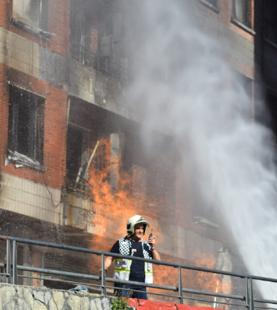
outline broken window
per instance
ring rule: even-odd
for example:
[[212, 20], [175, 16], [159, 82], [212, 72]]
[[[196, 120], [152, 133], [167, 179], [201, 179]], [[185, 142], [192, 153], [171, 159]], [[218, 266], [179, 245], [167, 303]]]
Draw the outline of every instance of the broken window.
[[71, 44], [71, 53], [73, 57], [84, 65], [93, 66], [95, 61], [96, 54], [98, 49], [99, 33], [99, 21], [101, 18], [100, 14], [103, 10], [103, 4], [96, 0], [87, 1], [83, 0], [75, 1], [76, 0], [71, 0], [70, 22]]
[[114, 31], [113, 18], [110, 11], [109, 13], [104, 20], [102, 20], [99, 26], [99, 47], [97, 57], [97, 69], [106, 73], [112, 73], [111, 70], [112, 63], [113, 41], [113, 33]]
[[20, 24], [29, 26], [33, 30], [47, 30], [47, 16], [48, 18], [47, 9], [47, 0], [13, 0], [13, 5], [12, 10], [13, 18], [15, 22]]
[[70, 32], [71, 36], [70, 40], [71, 44], [71, 56], [84, 65], [94, 67], [98, 70], [113, 75], [125, 74], [126, 68], [126, 59], [121, 59], [120, 56], [122, 53], [120, 44], [118, 44], [123, 32], [122, 19], [120, 14], [114, 14], [113, 1], [108, 1], [90, 0], [92, 1], [81, 0], [77, 1], [71, 0], [70, 23]]
[[251, 0], [233, 0], [233, 8], [232, 17], [233, 21], [237, 22], [249, 28], [251, 28], [252, 25], [251, 20]]
[[67, 141], [67, 187], [71, 189], [77, 189], [86, 190], [86, 183], [88, 178], [87, 171], [90, 159], [91, 154], [91, 150], [88, 143], [89, 132], [87, 129], [78, 127], [73, 125], [68, 126]]
[[9, 85], [9, 127], [8, 146], [9, 152], [8, 157], [10, 160], [23, 165], [35, 167], [36, 166], [40, 167], [40, 165], [43, 161], [43, 147], [44, 125], [44, 103], [45, 99], [28, 91], [22, 89], [12, 85]]

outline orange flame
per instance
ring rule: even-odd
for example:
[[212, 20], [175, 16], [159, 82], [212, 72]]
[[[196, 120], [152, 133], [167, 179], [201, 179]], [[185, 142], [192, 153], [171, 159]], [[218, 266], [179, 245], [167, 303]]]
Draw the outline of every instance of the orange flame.
[[136, 169], [134, 169], [130, 172], [123, 171], [120, 156], [118, 155], [111, 154], [111, 145], [109, 137], [100, 140], [98, 149], [89, 173], [89, 181], [93, 202], [93, 208], [95, 211], [95, 216], [93, 223], [95, 228], [94, 233], [105, 237], [110, 236], [114, 240], [122, 235], [126, 234], [126, 223], [128, 218], [135, 214], [140, 214], [147, 215], [151, 214], [147, 208], [147, 206], [158, 203], [147, 198], [146, 193], [138, 185], [139, 191], [138, 191], [135, 184], [136, 174]]
[[[231, 282], [231, 278], [228, 276], [224, 276], [217, 274], [213, 273], [201, 272], [194, 272], [193, 276], [192, 283], [195, 288], [201, 288], [201, 290], [205, 290], [217, 293], [222, 293], [226, 294], [231, 293], [232, 287]], [[214, 257], [210, 256], [208, 257], [202, 258], [198, 258], [194, 261], [194, 265], [201, 266], [213, 269], [215, 268], [216, 261]]]

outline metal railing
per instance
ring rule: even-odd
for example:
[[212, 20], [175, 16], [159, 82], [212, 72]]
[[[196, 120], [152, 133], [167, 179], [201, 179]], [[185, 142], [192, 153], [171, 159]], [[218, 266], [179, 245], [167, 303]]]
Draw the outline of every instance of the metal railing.
[[[164, 261], [150, 260], [136, 257], [124, 256], [117, 254], [108, 252], [93, 250], [87, 248], [26, 239], [7, 236], [0, 236], [0, 240], [5, 241], [6, 253], [2, 268], [1, 277], [8, 283], [15, 284], [19, 284], [19, 279], [28, 277], [24, 273], [32, 273], [31, 279], [49, 280], [50, 281], [74, 284], [90, 281], [89, 283], [85, 282], [88, 288], [103, 295], [110, 295], [114, 283], [128, 284], [133, 285], [144, 286], [151, 289], [150, 295], [162, 296], [167, 298], [176, 299], [181, 303], [193, 301], [210, 304], [215, 308], [223, 305], [227, 305], [231, 307], [244, 307], [250, 310], [259, 309], [273, 309], [277, 304], [277, 300], [266, 300], [261, 298], [257, 298], [258, 290], [253, 283], [256, 281], [261, 281], [269, 283], [277, 283], [277, 279], [247, 275], [184, 264], [171, 263]], [[92, 273], [90, 272], [85, 273], [41, 267], [36, 267], [33, 265], [19, 264], [19, 246], [32, 246], [47, 249], [60, 250], [70, 252], [97, 256], [100, 260], [97, 272]], [[172, 268], [177, 272], [176, 285], [171, 285], [149, 284], [131, 281], [120, 281], [106, 275], [104, 268], [104, 261], [107, 256], [118, 257], [149, 262], [164, 268]], [[184, 271], [201, 272], [240, 279], [243, 284], [243, 293], [237, 294], [226, 294], [200, 289], [195, 289], [184, 287], [183, 283]], [[40, 275], [36, 278], [33, 274]]]

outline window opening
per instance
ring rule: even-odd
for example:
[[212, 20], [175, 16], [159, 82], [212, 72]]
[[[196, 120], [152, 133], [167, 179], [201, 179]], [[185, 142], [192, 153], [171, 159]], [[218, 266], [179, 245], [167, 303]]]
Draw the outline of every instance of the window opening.
[[28, 91], [22, 89], [12, 85], [9, 85], [9, 126], [8, 147], [10, 159], [12, 159], [17, 162], [23, 161], [22, 164], [29, 166], [40, 166], [43, 161], [43, 149], [44, 127], [44, 103], [45, 99]]
[[277, 44], [277, 18], [276, 20], [277, 12], [277, 4], [276, 0], [267, 0], [267, 2], [265, 6], [264, 7], [264, 15], [265, 13], [264, 20], [264, 34], [266, 39], [276, 44]]
[[251, 0], [233, 0], [233, 8], [232, 17], [233, 21], [237, 22], [249, 28], [252, 28], [251, 17]]
[[48, 0], [13, 0], [13, 18], [15, 22], [20, 24], [27, 25], [33, 30], [42, 30], [40, 29], [46, 30], [47, 28], [48, 11], [47, 4]]
[[97, 53], [99, 37], [99, 22], [102, 5], [98, 2], [94, 0], [88, 2], [81, 0], [77, 2], [75, 0], [71, 0], [70, 24], [71, 42], [71, 53], [74, 58], [81, 63], [88, 66], [94, 66], [96, 54]]
[[67, 175], [68, 185], [73, 187], [78, 174], [79, 168], [81, 165], [82, 150], [83, 140], [83, 135], [84, 137], [82, 130], [79, 129], [71, 126], [68, 127], [67, 140]]

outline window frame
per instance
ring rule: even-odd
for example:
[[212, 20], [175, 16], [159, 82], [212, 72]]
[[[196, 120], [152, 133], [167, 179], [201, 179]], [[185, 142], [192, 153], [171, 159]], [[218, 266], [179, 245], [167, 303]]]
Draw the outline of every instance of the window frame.
[[[7, 155], [7, 159], [9, 163], [13, 163], [19, 167], [24, 166], [36, 169], [37, 170], [44, 170], [43, 164], [44, 158], [44, 126], [45, 104], [45, 97], [12, 83], [8, 82], [9, 104], [8, 132]], [[22, 153], [22, 146], [24, 142], [20, 141], [20, 109], [22, 104], [29, 105], [29, 109], [27, 112], [29, 115], [31, 124], [29, 126], [32, 128], [28, 128], [28, 140], [30, 143], [27, 147], [28, 151]], [[16, 92], [19, 92], [25, 96], [24, 102], [14, 101], [17, 95]], [[25, 102], [27, 97], [28, 103]]]
[[254, 29], [253, 20], [253, 9], [252, 11], [253, 4], [253, 0], [243, 0], [246, 4], [248, 7], [248, 12], [243, 12], [243, 15], [247, 14], [247, 24], [241, 20], [238, 19], [236, 15], [236, 1], [238, 0], [232, 0], [231, 21], [232, 23], [246, 31], [252, 34], [254, 34], [255, 33], [253, 27]]
[[39, 25], [35, 25], [31, 23], [28, 23], [27, 19], [25, 18], [15, 11], [15, 1], [23, 1], [21, 0], [12, 0], [11, 9], [11, 23], [20, 28], [21, 28], [26, 31], [36, 35], [41, 35], [47, 38], [51, 37], [52, 33], [48, 32], [48, 14], [49, 0], [38, 0], [40, 1], [39, 20]]
[[216, 5], [212, 4], [209, 0], [200, 0], [201, 3], [210, 9], [217, 13], [219, 13], [219, 5], [218, 0], [217, 0], [217, 4]]

